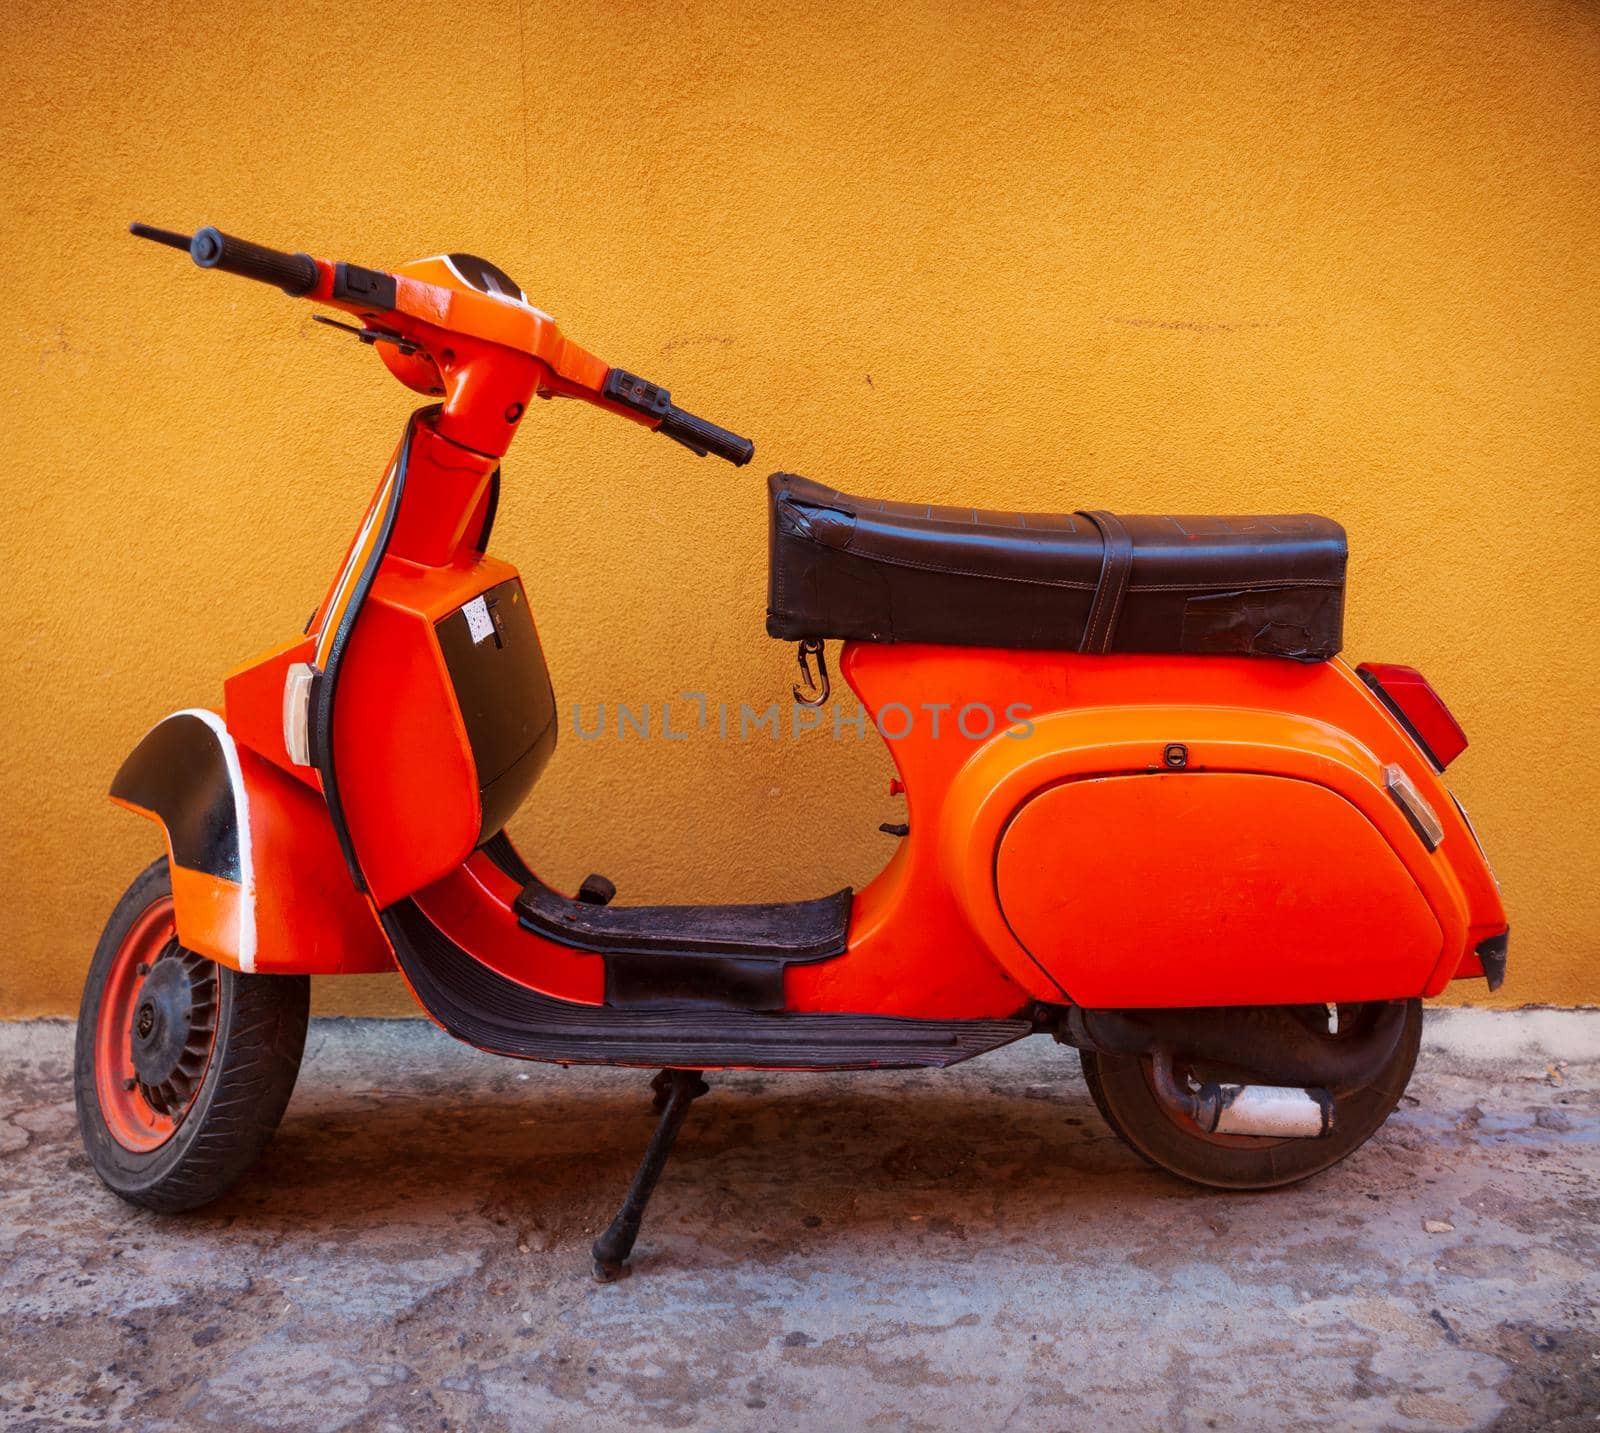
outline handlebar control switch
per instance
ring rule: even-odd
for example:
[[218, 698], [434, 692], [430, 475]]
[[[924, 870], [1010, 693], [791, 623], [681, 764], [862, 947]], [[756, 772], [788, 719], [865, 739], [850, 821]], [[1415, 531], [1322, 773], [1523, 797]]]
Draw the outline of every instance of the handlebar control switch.
[[613, 367], [609, 370], [602, 391], [602, 398], [618, 403], [651, 417], [664, 418], [673, 410], [669, 391], [620, 368]]
[[331, 295], [333, 299], [351, 303], [378, 310], [392, 311], [396, 305], [396, 282], [393, 276], [387, 273], [344, 262], [335, 263]]

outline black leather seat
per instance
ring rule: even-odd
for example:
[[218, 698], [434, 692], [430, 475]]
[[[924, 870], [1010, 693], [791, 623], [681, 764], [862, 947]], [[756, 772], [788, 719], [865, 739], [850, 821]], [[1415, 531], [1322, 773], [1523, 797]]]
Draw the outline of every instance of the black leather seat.
[[802, 477], [779, 473], [769, 478], [770, 542], [768, 632], [786, 640], [838, 638], [1102, 652], [1162, 652], [1278, 656], [1313, 662], [1333, 656], [1341, 646], [1346, 543], [1343, 527], [1322, 516], [1118, 516], [1109, 513], [1027, 514], [893, 502], [845, 495]]

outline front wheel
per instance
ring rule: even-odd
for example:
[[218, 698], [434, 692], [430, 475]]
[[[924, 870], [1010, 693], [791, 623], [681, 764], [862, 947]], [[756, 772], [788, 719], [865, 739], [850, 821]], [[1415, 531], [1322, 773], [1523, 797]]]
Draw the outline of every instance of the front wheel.
[[163, 858], [146, 869], [122, 897], [101, 936], [83, 991], [76, 1037], [74, 1085], [81, 1134], [90, 1161], [106, 1185], [128, 1202], [162, 1212], [176, 1212], [200, 1206], [224, 1194], [255, 1162], [276, 1129], [294, 1087], [308, 1023], [309, 978], [242, 974], [183, 948], [177, 938], [168, 861]]
[[[1387, 1120], [1407, 1086], [1418, 1053], [1422, 1026], [1421, 1001], [1410, 1000], [1395, 1048], [1377, 1071], [1361, 1086], [1336, 1090], [1332, 1131], [1322, 1138], [1268, 1138], [1211, 1133], [1163, 1103], [1157, 1095], [1150, 1056], [1079, 1052], [1086, 1084], [1103, 1117], [1119, 1137], [1152, 1164], [1196, 1184], [1218, 1189], [1257, 1190], [1291, 1184], [1325, 1170], [1357, 1149]], [[1338, 1027], [1324, 1036], [1331, 1041], [1360, 1038], [1380, 1016], [1381, 1004], [1337, 1006]], [[1173, 1073], [1180, 1084], [1186, 1079], [1251, 1082], [1250, 1073], [1226, 1066], [1176, 1060]]]

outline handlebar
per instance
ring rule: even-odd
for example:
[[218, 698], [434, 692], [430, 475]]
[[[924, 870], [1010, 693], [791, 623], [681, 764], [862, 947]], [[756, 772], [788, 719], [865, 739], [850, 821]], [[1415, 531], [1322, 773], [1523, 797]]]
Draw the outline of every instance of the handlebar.
[[[539, 391], [564, 393], [630, 413], [699, 456], [714, 455], [741, 467], [754, 457], [753, 442], [673, 405], [668, 391], [619, 368], [609, 367], [564, 340], [546, 316], [540, 315], [550, 336], [548, 349], [536, 343], [528, 356], [547, 366]], [[227, 235], [208, 225], [190, 236], [135, 222], [128, 227], [132, 234], [188, 253], [196, 264], [273, 285], [292, 297], [311, 295], [322, 281], [324, 266], [305, 252], [289, 253]], [[394, 275], [342, 264], [334, 266], [330, 289], [319, 295], [319, 300], [360, 312], [367, 325], [359, 334], [399, 342], [407, 355], [417, 349], [433, 313], [410, 312], [411, 323], [396, 311]], [[493, 413], [505, 412], [504, 422], [511, 423], [524, 411], [526, 394], [509, 403], [501, 396]], [[372, 307], [392, 313], [396, 332], [371, 327]], [[477, 332], [487, 342], [508, 342], [497, 334]], [[563, 361], [576, 355], [576, 370]], [[449, 361], [454, 355], [445, 347], [443, 357]], [[470, 365], [454, 370], [467, 375]], [[507, 344], [520, 351], [521, 341]], [[402, 373], [402, 381], [418, 386]], [[504, 451], [505, 437], [495, 451]], [[423, 391], [445, 391], [433, 386]]]
[[319, 276], [316, 262], [306, 253], [291, 254], [225, 234], [211, 226], [204, 227], [190, 237], [136, 223], [130, 225], [130, 233], [171, 247], [186, 249], [196, 264], [203, 268], [214, 268], [239, 276], [270, 284], [295, 297], [304, 296], [316, 286]]

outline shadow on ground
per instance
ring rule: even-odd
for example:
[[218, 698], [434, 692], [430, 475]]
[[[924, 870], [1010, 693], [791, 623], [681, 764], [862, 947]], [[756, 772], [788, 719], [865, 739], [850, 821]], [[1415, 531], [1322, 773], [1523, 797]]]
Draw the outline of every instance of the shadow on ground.
[[0, 1421], [9, 1427], [227, 1424], [238, 1429], [756, 1427], [1591, 1428], [1599, 1404], [1600, 1015], [1532, 1027], [1483, 1013], [1435, 1016], [1410, 1098], [1366, 1149], [1309, 1184], [1264, 1196], [1215, 1196], [1146, 1169], [1099, 1122], [1070, 1052], [1033, 1040], [951, 1072], [844, 1076], [720, 1074], [693, 1113], [648, 1219], [631, 1280], [604, 1288], [589, 1280], [587, 1245], [608, 1219], [651, 1128], [645, 1073], [521, 1066], [464, 1050], [422, 1023], [317, 1021], [296, 1097], [270, 1153], [239, 1191], [205, 1211], [171, 1220], [128, 1208], [103, 1191], [78, 1148], [69, 1095], [70, 1026], [1, 1025]]

